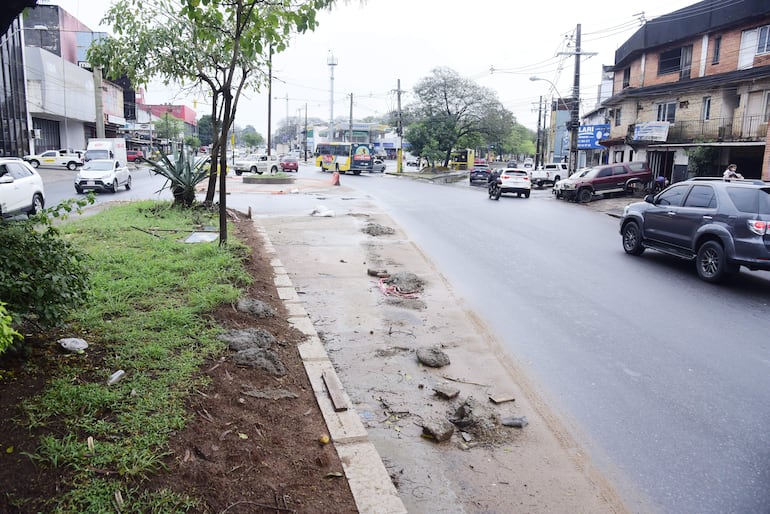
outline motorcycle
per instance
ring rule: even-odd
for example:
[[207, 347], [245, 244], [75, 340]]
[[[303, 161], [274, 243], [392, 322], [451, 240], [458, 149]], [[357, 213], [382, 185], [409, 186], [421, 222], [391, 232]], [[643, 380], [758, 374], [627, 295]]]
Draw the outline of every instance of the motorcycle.
[[502, 180], [498, 177], [495, 177], [489, 180], [488, 189], [489, 199], [499, 200], [501, 193]]

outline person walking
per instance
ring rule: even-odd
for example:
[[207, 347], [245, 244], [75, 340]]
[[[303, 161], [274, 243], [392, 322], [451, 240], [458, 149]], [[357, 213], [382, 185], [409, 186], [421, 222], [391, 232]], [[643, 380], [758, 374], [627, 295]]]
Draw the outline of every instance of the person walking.
[[727, 168], [723, 173], [723, 179], [727, 180], [728, 179], [742, 179], [744, 178], [741, 174], [737, 172], [737, 164], [729, 164]]

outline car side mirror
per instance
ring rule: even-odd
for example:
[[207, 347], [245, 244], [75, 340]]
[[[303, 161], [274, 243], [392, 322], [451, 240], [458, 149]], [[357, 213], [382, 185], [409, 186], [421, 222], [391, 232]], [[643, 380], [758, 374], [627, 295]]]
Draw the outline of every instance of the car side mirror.
[[15, 179], [14, 178], [13, 176], [8, 174], [3, 174], [5, 175], [0, 176], [0, 184], [6, 184], [13, 183]]
[[654, 195], [650, 194], [649, 194], [644, 197], [644, 201], [648, 203], [654, 204]]

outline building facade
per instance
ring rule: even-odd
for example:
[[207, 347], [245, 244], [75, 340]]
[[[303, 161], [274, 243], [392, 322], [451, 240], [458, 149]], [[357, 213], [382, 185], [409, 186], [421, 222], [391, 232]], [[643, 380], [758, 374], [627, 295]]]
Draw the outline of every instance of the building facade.
[[729, 163], [736, 163], [744, 177], [770, 179], [767, 123], [770, 118], [770, 4], [762, 0], [742, 0], [726, 4], [718, 0], [706, 0], [647, 22], [617, 50], [613, 68], [613, 95], [602, 104], [610, 125], [610, 135], [601, 143], [607, 148], [609, 163], [647, 159], [656, 175], [663, 175], [672, 182], [696, 175], [719, 175]]
[[20, 20], [16, 18], [5, 33], [0, 36], [0, 156], [22, 156], [30, 150], [30, 139], [35, 136], [30, 132], [31, 125], [28, 114], [26, 102], [24, 63], [24, 36]]

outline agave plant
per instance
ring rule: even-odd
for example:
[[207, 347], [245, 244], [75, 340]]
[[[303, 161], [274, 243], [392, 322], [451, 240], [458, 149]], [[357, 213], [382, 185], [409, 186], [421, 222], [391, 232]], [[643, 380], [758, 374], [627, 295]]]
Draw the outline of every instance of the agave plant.
[[179, 153], [174, 153], [170, 156], [160, 151], [160, 160], [152, 160], [140, 157], [136, 159], [149, 164], [154, 173], [164, 176], [167, 180], [162, 189], [169, 188], [174, 196], [174, 205], [181, 205], [189, 208], [195, 201], [195, 189], [197, 185], [208, 178], [210, 169], [210, 156], [196, 158], [187, 146], [183, 146]]

